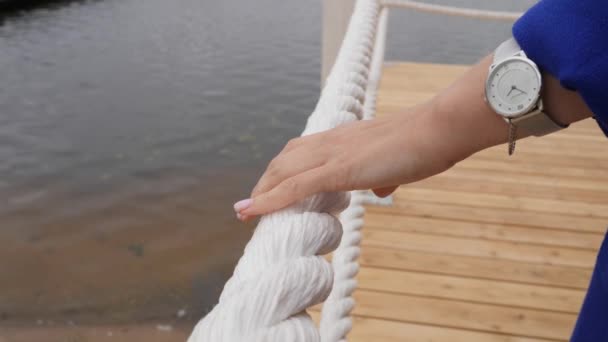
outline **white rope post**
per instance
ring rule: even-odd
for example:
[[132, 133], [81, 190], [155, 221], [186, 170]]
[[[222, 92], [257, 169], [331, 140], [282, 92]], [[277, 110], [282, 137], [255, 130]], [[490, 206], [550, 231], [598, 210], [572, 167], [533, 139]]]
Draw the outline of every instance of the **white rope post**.
[[382, 74], [382, 70], [384, 63], [385, 48], [386, 42], [389, 9], [387, 7], [383, 7], [380, 11], [378, 22], [375, 42], [369, 76], [364, 105], [364, 114], [363, 119], [366, 120], [373, 119], [376, 112], [377, 94]]
[[[198, 323], [188, 341], [199, 342], [245, 341], [250, 342], [316, 342], [322, 340], [319, 331], [306, 312], [307, 308], [325, 300], [330, 293], [334, 279], [332, 267], [321, 255], [331, 252], [339, 245], [342, 234], [341, 223], [334, 215], [349, 205], [348, 193], [325, 193], [318, 194], [287, 208], [262, 217], [230, 280], [226, 283], [218, 303], [209, 314]], [[319, 132], [362, 118], [370, 63], [372, 57], [379, 6], [377, 0], [358, 0], [344, 40], [315, 110], [309, 118], [303, 135]]]
[[325, 85], [325, 81], [332, 68], [346, 33], [350, 19], [353, 13], [354, 7], [356, 0], [322, 0], [322, 22], [321, 57], [321, 88]]

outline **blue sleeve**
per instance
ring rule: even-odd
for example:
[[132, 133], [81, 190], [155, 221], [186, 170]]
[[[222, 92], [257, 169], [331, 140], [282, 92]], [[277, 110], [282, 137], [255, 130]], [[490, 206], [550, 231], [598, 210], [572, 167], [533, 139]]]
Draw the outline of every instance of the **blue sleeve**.
[[513, 35], [527, 55], [543, 70], [548, 72], [560, 80], [565, 88], [578, 91], [594, 114], [596, 119], [604, 131], [608, 136], [608, 0], [541, 0], [521, 17], [515, 24], [513, 28]]
[[570, 342], [608, 342], [608, 237], [606, 237], [600, 249], [596, 263], [596, 265], [584, 303], [580, 313]]

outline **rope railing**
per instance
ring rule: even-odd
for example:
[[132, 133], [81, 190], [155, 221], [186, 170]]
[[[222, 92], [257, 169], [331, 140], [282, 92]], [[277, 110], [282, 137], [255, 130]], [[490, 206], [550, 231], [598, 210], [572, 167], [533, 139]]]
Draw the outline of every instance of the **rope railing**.
[[[353, 248], [358, 249], [362, 219], [361, 196], [356, 192], [352, 194], [353, 200], [349, 202], [349, 193], [319, 193], [285, 209], [263, 216], [236, 267], [233, 275], [226, 284], [217, 304], [210, 313], [198, 323], [188, 341], [193, 342], [248, 341], [285, 341], [292, 342], [339, 341], [344, 339], [351, 327], [349, 316], [353, 301], [350, 296], [355, 287], [354, 277], [358, 269], [356, 262], [358, 252], [353, 253]], [[371, 59], [380, 64], [382, 56], [373, 52], [380, 7], [377, 0], [358, 0], [351, 18], [346, 35], [315, 110], [308, 119], [303, 135], [321, 132], [364, 117], [366, 108], [373, 111], [373, 107], [365, 107], [366, 97], [376, 92], [368, 89]], [[317, 328], [305, 309], [322, 302], [329, 297], [333, 305], [325, 304], [321, 329]], [[340, 246], [342, 250], [334, 255], [333, 268], [323, 256]], [[348, 207], [340, 222], [335, 215]]]
[[[196, 326], [187, 342], [343, 342], [352, 328], [351, 312], [355, 304], [351, 294], [355, 291], [364, 211], [363, 204], [370, 201], [369, 191], [354, 191], [349, 193], [323, 193], [312, 196], [285, 209], [263, 216], [236, 267], [232, 276], [225, 285], [217, 305]], [[321, 132], [355, 120], [374, 118], [376, 108], [376, 95], [381, 76], [384, 57], [388, 15], [388, 7], [401, 7], [428, 12], [496, 20], [516, 20], [521, 13], [478, 10], [431, 4], [408, 0], [357, 0], [342, 44], [315, 109], [308, 119], [303, 136]], [[323, 302], [321, 321], [317, 329], [306, 309]], [[334, 251], [331, 265], [323, 256]]]
[[519, 12], [497, 11], [476, 9], [470, 8], [465, 8], [421, 2], [412, 0], [381, 0], [381, 4], [382, 6], [406, 8], [416, 10], [427, 12], [447, 15], [460, 16], [481, 19], [494, 20], [515, 21], [523, 14]]

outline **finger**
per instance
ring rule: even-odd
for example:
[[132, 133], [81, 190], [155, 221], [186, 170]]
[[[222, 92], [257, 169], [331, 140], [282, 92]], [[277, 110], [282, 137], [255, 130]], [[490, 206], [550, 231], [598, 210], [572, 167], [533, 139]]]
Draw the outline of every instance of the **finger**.
[[391, 187], [386, 187], [374, 189], [372, 190], [376, 196], [383, 198], [388, 196], [394, 192], [396, 190], [398, 186], [389, 186]]
[[[301, 160], [305, 161], [312, 156], [320, 160], [321, 154], [317, 147], [323, 145], [323, 139], [328, 133], [328, 131], [290, 139], [281, 151], [269, 165], [267, 169], [251, 192], [251, 198], [278, 184], [285, 179], [298, 173], [297, 168], [292, 172], [288, 172], [284, 177], [272, 177], [272, 172], [280, 172], [280, 170], [273, 170], [274, 166], [278, 165], [280, 169], [284, 161], [286, 165], [302, 165]], [[300, 168], [299, 172], [320, 166], [323, 163], [319, 162], [313, 164], [307, 168]], [[293, 158], [297, 164], [290, 164], [288, 158]], [[297, 155], [292, 154], [295, 150], [299, 150]], [[315, 150], [316, 153], [310, 152]]]
[[243, 222], [247, 222], [251, 221], [254, 217], [253, 216], [243, 215], [239, 214], [241, 213], [236, 213], [236, 215], [237, 219]]
[[268, 167], [252, 191], [251, 195], [252, 199], [260, 194], [268, 191], [287, 179], [307, 171], [321, 166], [325, 163], [325, 159], [315, 146], [310, 146], [310, 148], [300, 148], [284, 154], [281, 154], [274, 159]]
[[275, 187], [268, 191], [260, 194], [252, 199], [251, 204], [245, 209], [239, 212], [243, 216], [253, 216], [262, 215], [285, 207], [312, 194], [323, 191], [325, 186], [324, 180], [328, 171], [326, 167], [318, 167], [284, 180]]

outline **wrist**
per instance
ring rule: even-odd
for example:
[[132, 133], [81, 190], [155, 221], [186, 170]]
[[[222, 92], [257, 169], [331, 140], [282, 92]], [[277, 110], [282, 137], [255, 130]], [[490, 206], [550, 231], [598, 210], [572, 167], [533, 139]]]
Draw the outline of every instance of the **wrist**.
[[491, 146], [484, 134], [478, 134], [483, 130], [481, 123], [470, 113], [454, 105], [454, 101], [444, 94], [442, 94], [433, 99], [433, 105], [428, 115], [429, 126], [433, 131], [431, 135], [435, 141], [441, 141], [439, 149], [444, 156], [455, 163], [465, 159], [477, 152]]
[[432, 101], [430, 116], [431, 126], [435, 128], [441, 136], [443, 140], [447, 142], [450, 156], [458, 161], [462, 160], [475, 153], [487, 148], [507, 142], [509, 126], [505, 120], [492, 110], [485, 100], [485, 80], [487, 76], [488, 68], [493, 58], [489, 55], [470, 69], [449, 87], [435, 97]]
[[[479, 123], [471, 121], [467, 112], [454, 108], [454, 103], [443, 94], [439, 94], [430, 101], [414, 108], [405, 114], [401, 123], [395, 127], [408, 127], [408, 134], [404, 136], [406, 146], [412, 147], [412, 152], [421, 158], [432, 159], [437, 165], [442, 164], [445, 170], [456, 163], [489, 146], [488, 139], [484, 139], [482, 135], [476, 133], [479, 129]], [[502, 125], [506, 126], [505, 122], [498, 122]]]

